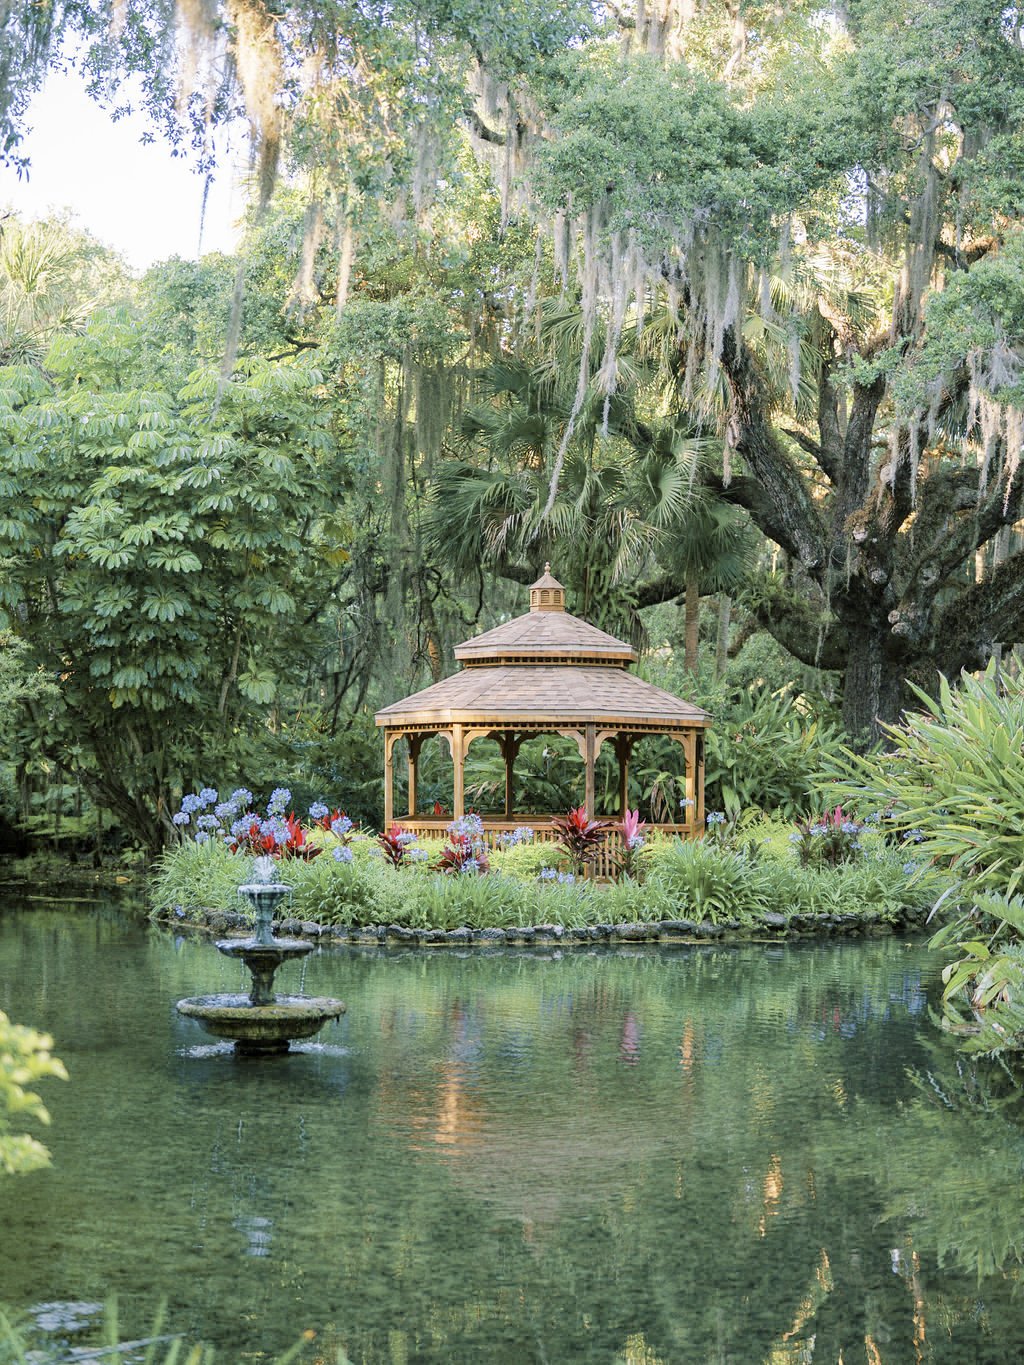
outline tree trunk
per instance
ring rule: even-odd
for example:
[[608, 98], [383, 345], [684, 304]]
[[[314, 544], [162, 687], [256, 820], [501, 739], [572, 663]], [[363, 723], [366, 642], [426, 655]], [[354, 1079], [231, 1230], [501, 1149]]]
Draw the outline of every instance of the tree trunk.
[[850, 648], [845, 672], [842, 711], [844, 726], [854, 746], [859, 749], [867, 749], [884, 735], [882, 726], [898, 723], [901, 714], [904, 692], [904, 667], [884, 655], [880, 633], [866, 630], [850, 636]]
[[715, 677], [719, 680], [724, 674], [728, 659], [729, 640], [731, 619], [731, 597], [726, 593], [719, 594], [715, 663]]
[[684, 603], [684, 666], [689, 673], [696, 673], [698, 659], [700, 595], [699, 581], [695, 575], [689, 574], [686, 579]]

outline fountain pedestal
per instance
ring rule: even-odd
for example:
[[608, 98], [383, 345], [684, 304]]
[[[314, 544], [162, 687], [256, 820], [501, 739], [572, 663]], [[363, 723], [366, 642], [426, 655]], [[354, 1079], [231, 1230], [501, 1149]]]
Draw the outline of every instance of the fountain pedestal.
[[252, 987], [248, 996], [223, 994], [189, 998], [176, 1002], [180, 1014], [195, 1019], [208, 1034], [234, 1042], [236, 1053], [252, 1055], [286, 1052], [292, 1042], [314, 1036], [327, 1021], [338, 1017], [346, 1010], [343, 1002], [327, 997], [276, 996], [273, 987], [275, 974], [284, 961], [305, 957], [314, 947], [304, 940], [274, 938], [272, 927], [275, 908], [291, 890], [283, 883], [259, 882], [241, 886], [238, 891], [250, 900], [256, 913], [255, 932], [249, 939], [217, 941], [217, 949], [227, 956], [242, 959], [252, 976]]

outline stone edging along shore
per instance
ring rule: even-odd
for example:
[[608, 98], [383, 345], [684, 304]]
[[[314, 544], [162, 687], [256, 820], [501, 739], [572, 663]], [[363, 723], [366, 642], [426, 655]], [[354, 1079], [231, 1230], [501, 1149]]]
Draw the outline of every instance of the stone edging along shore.
[[[927, 906], [893, 920], [884, 920], [876, 910], [858, 914], [793, 914], [769, 913], [753, 923], [674, 920], [567, 927], [551, 924], [502, 928], [470, 928], [465, 926], [450, 930], [414, 928], [395, 924], [362, 926], [328, 925], [288, 917], [275, 926], [280, 935], [305, 937], [321, 941], [369, 946], [480, 947], [563, 945], [569, 947], [642, 943], [682, 945], [712, 941], [741, 943], [749, 940], [871, 936], [912, 933], [923, 929], [928, 912]], [[203, 910], [197, 918], [182, 919], [172, 914], [155, 917], [162, 924], [228, 934], [249, 928], [252, 921], [237, 912]]]

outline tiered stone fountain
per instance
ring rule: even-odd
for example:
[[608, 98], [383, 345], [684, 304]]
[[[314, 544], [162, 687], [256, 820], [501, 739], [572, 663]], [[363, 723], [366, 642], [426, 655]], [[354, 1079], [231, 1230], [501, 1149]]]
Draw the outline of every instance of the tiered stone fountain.
[[208, 1034], [234, 1042], [236, 1052], [248, 1056], [287, 1052], [292, 1041], [313, 1037], [328, 1020], [337, 1018], [346, 1010], [344, 1003], [334, 998], [274, 995], [273, 980], [281, 963], [306, 956], [314, 947], [309, 941], [276, 938], [273, 933], [274, 911], [292, 889], [284, 883], [271, 881], [274, 863], [268, 858], [256, 860], [256, 881], [239, 887], [239, 892], [249, 900], [255, 910], [255, 932], [249, 939], [217, 941], [217, 949], [229, 957], [242, 959], [252, 976], [252, 989], [248, 995], [220, 994], [183, 999], [176, 1003], [180, 1014], [195, 1019]]

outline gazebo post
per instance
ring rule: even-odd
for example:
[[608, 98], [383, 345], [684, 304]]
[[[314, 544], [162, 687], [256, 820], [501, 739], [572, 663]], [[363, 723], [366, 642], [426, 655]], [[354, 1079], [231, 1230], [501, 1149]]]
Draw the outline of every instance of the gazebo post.
[[624, 818], [628, 809], [628, 788], [629, 764], [631, 753], [632, 743], [628, 735], [621, 733], [616, 738], [615, 747], [619, 765], [619, 810], [620, 818]]
[[[686, 823], [699, 831], [703, 824], [703, 774], [699, 783], [697, 781], [697, 735], [692, 731], [687, 731], [684, 741], [685, 770], [685, 792], [688, 803]], [[698, 799], [701, 805], [698, 811]]]
[[703, 830], [705, 821], [705, 742], [703, 734], [694, 734], [694, 741], [697, 760], [695, 810], [698, 831]]
[[452, 724], [452, 754], [454, 770], [453, 797], [453, 815], [456, 820], [464, 816], [464, 764], [465, 760], [464, 727], [459, 721]]
[[409, 818], [415, 817], [418, 800], [418, 761], [424, 735], [409, 735], [407, 739], [408, 747], [408, 814]]
[[596, 725], [592, 722], [587, 722], [585, 729], [585, 807], [588, 818], [594, 819], [595, 796]]
[[384, 796], [384, 827], [385, 831], [389, 830], [393, 822], [393, 747], [399, 735], [386, 730], [385, 735]]
[[504, 733], [499, 742], [505, 765], [505, 793], [504, 814], [506, 819], [511, 819], [513, 815], [513, 799], [514, 793], [513, 772], [514, 764], [521, 742], [521, 738], [517, 739], [513, 730], [509, 730]]

